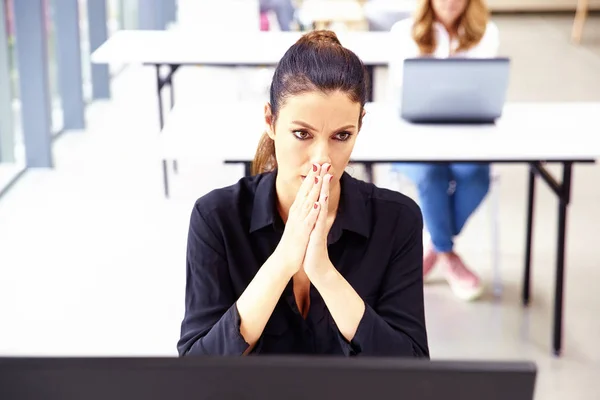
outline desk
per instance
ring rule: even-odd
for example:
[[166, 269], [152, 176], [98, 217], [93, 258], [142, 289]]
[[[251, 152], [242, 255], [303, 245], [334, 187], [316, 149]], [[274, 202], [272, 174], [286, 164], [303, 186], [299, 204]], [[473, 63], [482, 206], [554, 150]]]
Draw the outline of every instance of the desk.
[[[91, 55], [92, 62], [99, 64], [136, 64], [155, 66], [158, 97], [160, 128], [164, 126], [163, 106], [161, 96], [162, 89], [168, 85], [171, 90], [171, 108], [174, 103], [172, 77], [179, 67], [186, 65], [197, 65], [231, 67], [236, 66], [275, 66], [284, 54], [304, 33], [300, 32], [217, 32], [211, 37], [202, 37], [201, 32], [174, 29], [163, 31], [120, 31], [114, 34]], [[388, 32], [339, 32], [338, 37], [343, 45], [356, 53], [366, 65], [372, 82], [369, 97], [371, 100], [375, 66], [387, 66], [391, 44], [391, 38]], [[166, 76], [161, 76], [161, 69], [164, 65], [170, 69]]]
[[[515, 103], [506, 105], [502, 117], [493, 125], [415, 125], [402, 120], [396, 108], [388, 104], [371, 103], [366, 106], [367, 113], [352, 156], [352, 162], [363, 163], [370, 169], [374, 163], [413, 162], [466, 162], [525, 163], [530, 166], [528, 189], [526, 241], [522, 301], [525, 306], [529, 305], [530, 298], [534, 200], [536, 177], [547, 183], [559, 200], [553, 331], [553, 353], [559, 355], [562, 348], [563, 296], [567, 212], [570, 201], [573, 164], [578, 163], [592, 163], [600, 158], [600, 146], [597, 141], [600, 134], [600, 103]], [[158, 151], [165, 160], [186, 156], [244, 164], [248, 175], [258, 141], [264, 129], [263, 105], [255, 103], [224, 104], [189, 104], [174, 107], [158, 140]], [[555, 179], [545, 167], [545, 163], [561, 163], [563, 168], [561, 180]], [[211, 116], [212, 126], [201, 116], [208, 111]], [[165, 192], [168, 196], [167, 171], [165, 167], [164, 172]]]
[[328, 29], [334, 23], [340, 23], [345, 24], [348, 28], [356, 30], [357, 29], [365, 30], [365, 15], [363, 9], [364, 1], [356, 0], [304, 0], [297, 11], [299, 18], [303, 25], [313, 24], [316, 29]]

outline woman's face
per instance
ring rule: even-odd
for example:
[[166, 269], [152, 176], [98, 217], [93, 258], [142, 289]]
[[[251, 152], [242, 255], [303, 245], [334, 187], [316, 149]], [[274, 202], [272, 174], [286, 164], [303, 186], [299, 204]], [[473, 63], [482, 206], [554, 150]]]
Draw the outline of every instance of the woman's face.
[[431, 0], [432, 6], [436, 19], [444, 25], [444, 26], [449, 27], [455, 26], [458, 21], [460, 17], [464, 12], [468, 4], [469, 0]]
[[288, 97], [282, 105], [274, 125], [269, 104], [265, 108], [265, 117], [268, 128], [268, 134], [274, 140], [278, 169], [278, 181], [290, 194], [295, 194], [298, 190], [302, 181], [313, 164], [331, 164], [329, 172], [333, 177], [331, 182], [332, 188], [337, 184], [349, 161], [359, 130], [359, 121], [361, 114], [361, 104], [351, 100], [347, 94], [337, 91], [329, 94], [318, 92], [310, 92]]

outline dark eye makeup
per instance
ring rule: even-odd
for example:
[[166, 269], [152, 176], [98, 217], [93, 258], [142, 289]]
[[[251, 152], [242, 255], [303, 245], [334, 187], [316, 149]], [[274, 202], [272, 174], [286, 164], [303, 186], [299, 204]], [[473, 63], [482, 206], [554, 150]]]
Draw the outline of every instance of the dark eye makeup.
[[[308, 139], [311, 138], [311, 134], [306, 130], [302, 129], [296, 129], [292, 131], [292, 133], [297, 140], [299, 140], [303, 141]], [[343, 131], [335, 134], [333, 138], [337, 141], [344, 142], [348, 140], [352, 135], [353, 134], [347, 131]]]

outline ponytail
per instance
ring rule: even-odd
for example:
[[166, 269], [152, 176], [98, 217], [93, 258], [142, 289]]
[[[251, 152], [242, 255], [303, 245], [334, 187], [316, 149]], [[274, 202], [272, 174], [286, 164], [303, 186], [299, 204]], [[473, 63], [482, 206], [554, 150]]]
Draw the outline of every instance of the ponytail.
[[277, 168], [277, 163], [275, 153], [275, 147], [274, 142], [265, 131], [261, 137], [258, 145], [252, 165], [251, 171], [252, 175], [255, 175], [266, 172], [270, 172]]

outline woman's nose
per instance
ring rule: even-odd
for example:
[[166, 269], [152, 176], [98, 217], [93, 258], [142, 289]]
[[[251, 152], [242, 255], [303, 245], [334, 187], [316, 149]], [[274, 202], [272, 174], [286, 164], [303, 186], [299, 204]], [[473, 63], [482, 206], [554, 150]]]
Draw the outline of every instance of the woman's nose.
[[312, 162], [317, 164], [322, 165], [326, 163], [331, 164], [331, 159], [328, 146], [324, 144], [319, 145], [315, 146], [314, 151], [311, 157]]

